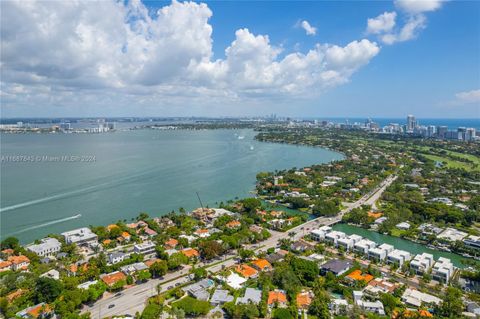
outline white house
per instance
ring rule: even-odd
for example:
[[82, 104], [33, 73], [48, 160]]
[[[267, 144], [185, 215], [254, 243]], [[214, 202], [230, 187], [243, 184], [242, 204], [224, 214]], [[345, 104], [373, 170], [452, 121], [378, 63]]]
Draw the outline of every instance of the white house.
[[155, 244], [152, 242], [148, 241], [146, 242], [142, 242], [144, 243], [134, 245], [134, 253], [145, 255], [145, 256], [152, 255], [156, 254], [155, 248]]
[[338, 239], [347, 237], [345, 236], [347, 235], [343, 232], [337, 231], [332, 231], [325, 235], [325, 240], [336, 245], [338, 240]]
[[331, 227], [327, 226], [323, 226], [318, 229], [315, 229], [310, 232], [311, 238], [316, 241], [322, 241], [324, 240], [327, 233], [331, 231]]
[[421, 254], [417, 254], [414, 258], [410, 263], [410, 269], [411, 269], [418, 275], [423, 275], [425, 272], [429, 271], [432, 266], [434, 262], [433, 255], [427, 253], [423, 253]]
[[61, 244], [57, 239], [53, 238], [43, 238], [39, 244], [35, 244], [27, 246], [26, 248], [41, 257], [50, 256], [54, 255], [59, 252], [61, 248]]
[[369, 259], [373, 259], [378, 261], [382, 261], [386, 259], [387, 254], [388, 254], [394, 250], [394, 246], [387, 244], [384, 243], [378, 247], [370, 249], [368, 253], [368, 257]]
[[432, 271], [432, 275], [433, 279], [446, 284], [450, 281], [449, 280], [453, 274], [454, 270], [454, 267], [450, 259], [442, 257], [440, 257], [433, 267]]
[[361, 240], [362, 240], [362, 237], [358, 235], [354, 234], [347, 237], [338, 239], [337, 242], [337, 246], [345, 248], [347, 250], [352, 250], [355, 244]]
[[90, 245], [97, 245], [98, 243], [98, 236], [94, 233], [88, 228], [86, 227], [85, 227], [77, 229], [61, 233], [62, 237], [63, 235], [67, 244], [74, 244], [81, 245], [85, 244]]
[[387, 255], [387, 263], [391, 264], [395, 264], [401, 267], [405, 262], [410, 260], [411, 256], [409, 252], [403, 250], [395, 249]]
[[407, 222], [402, 222], [398, 224], [397, 223], [396, 228], [403, 230], [407, 230], [411, 227], [409, 223]]
[[362, 239], [354, 245], [354, 251], [358, 253], [364, 254], [368, 254], [368, 251], [371, 249], [376, 247], [376, 243], [370, 240], [366, 239]]
[[442, 301], [441, 299], [426, 293], [423, 293], [417, 290], [407, 288], [402, 296], [402, 301], [408, 305], [418, 307], [422, 306], [422, 304], [427, 305], [439, 305]]
[[113, 252], [108, 255], [109, 262], [112, 264], [115, 264], [123, 261], [129, 256], [122, 252]]

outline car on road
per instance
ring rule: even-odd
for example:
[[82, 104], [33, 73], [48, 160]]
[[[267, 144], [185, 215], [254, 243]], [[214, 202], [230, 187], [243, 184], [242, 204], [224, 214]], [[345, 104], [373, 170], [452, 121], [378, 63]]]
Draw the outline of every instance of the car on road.
[[167, 290], [173, 289], [175, 287], [173, 286], [169, 286], [168, 285]]
[[107, 307], [110, 309], [116, 306], [114, 305], [116, 304], [111, 304]]
[[175, 287], [177, 287], [181, 285], [182, 283], [181, 282], [177, 282], [176, 284], [175, 282]]
[[122, 293], [118, 293], [114, 295], [116, 296], [114, 297], [119, 297], [123, 295]]

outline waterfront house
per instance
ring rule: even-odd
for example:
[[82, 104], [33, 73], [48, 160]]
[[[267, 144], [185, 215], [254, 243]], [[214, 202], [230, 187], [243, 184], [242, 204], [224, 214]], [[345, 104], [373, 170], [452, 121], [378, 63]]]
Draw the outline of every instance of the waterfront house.
[[287, 306], [287, 297], [285, 291], [277, 289], [273, 290], [275, 291], [270, 291], [268, 297], [267, 303], [269, 307], [272, 307], [276, 305], [281, 308]]
[[374, 260], [378, 262], [383, 261], [386, 259], [387, 255], [388, 254], [394, 250], [394, 248], [392, 245], [386, 244], [385, 243], [375, 248], [370, 249], [368, 253], [368, 257], [369, 259]]
[[476, 249], [480, 249], [480, 236], [469, 235], [468, 237], [463, 240], [464, 244], [469, 247], [472, 248]]
[[387, 255], [387, 263], [392, 264], [394, 264], [400, 267], [407, 261], [411, 260], [411, 256], [409, 252], [397, 249], [395, 249]]
[[355, 244], [363, 239], [362, 238], [360, 235], [353, 234], [349, 236], [344, 238], [341, 238], [337, 240], [337, 245], [338, 247], [342, 247], [346, 250], [349, 251], [353, 249]]
[[338, 239], [347, 237], [345, 236], [347, 235], [343, 232], [332, 230], [334, 231], [332, 231], [325, 235], [325, 241], [327, 241], [329, 243], [336, 245], [338, 240]]
[[98, 245], [98, 236], [94, 233], [88, 228], [86, 227], [85, 227], [77, 229], [61, 233], [62, 236], [64, 236], [65, 242], [68, 244], [75, 244], [79, 246], [82, 245], [94, 246]]
[[122, 232], [121, 237], [123, 240], [124, 241], [128, 243], [128, 241], [129, 243], [131, 239], [131, 235], [127, 232], [123, 231], [125, 232]]
[[326, 275], [327, 272], [332, 272], [334, 275], [339, 276], [346, 272], [347, 271], [352, 267], [352, 263], [351, 262], [346, 260], [334, 259], [335, 260], [331, 260], [326, 263], [322, 265], [320, 271], [322, 275]]
[[442, 257], [440, 257], [433, 267], [432, 270], [432, 275], [433, 279], [443, 283], [448, 284], [449, 280], [452, 276], [454, 271], [454, 267], [450, 259]]
[[123, 281], [126, 282], [126, 276], [123, 272], [117, 271], [107, 274], [100, 275], [100, 279], [109, 287], [111, 287], [118, 283]]
[[468, 236], [468, 233], [460, 231], [456, 229], [450, 228], [446, 228], [443, 232], [438, 235], [437, 238], [442, 239], [446, 241], [452, 242], [461, 241], [466, 237]]
[[57, 239], [53, 238], [42, 238], [39, 244], [35, 244], [26, 246], [26, 249], [36, 254], [37, 255], [42, 257], [47, 256], [52, 256], [59, 252], [61, 248], [61, 244]]
[[310, 232], [310, 237], [314, 240], [319, 242], [324, 240], [327, 233], [331, 231], [331, 227], [327, 226], [323, 226], [318, 229], [315, 229]]
[[261, 290], [252, 288], [246, 288], [245, 293], [243, 297], [238, 297], [236, 303], [237, 304], [248, 304], [250, 303], [258, 305], [261, 302], [262, 292]]
[[367, 255], [369, 250], [376, 247], [376, 243], [370, 240], [366, 239], [363, 239], [354, 244], [354, 252], [362, 254]]
[[414, 271], [417, 275], [423, 275], [424, 273], [429, 271], [432, 266], [434, 262], [433, 255], [427, 253], [423, 253], [421, 254], [417, 254], [414, 258], [410, 263], [410, 269]]
[[397, 223], [396, 228], [397, 228], [401, 230], [406, 230], [410, 229], [411, 225], [407, 222], [402, 222], [398, 224]]

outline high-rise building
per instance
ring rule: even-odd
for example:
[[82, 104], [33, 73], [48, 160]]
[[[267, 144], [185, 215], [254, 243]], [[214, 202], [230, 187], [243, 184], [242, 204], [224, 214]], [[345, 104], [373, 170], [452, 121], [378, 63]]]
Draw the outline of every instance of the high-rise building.
[[446, 126], [437, 126], [436, 135], [438, 138], [445, 139], [447, 137], [448, 127]]
[[472, 141], [476, 139], [476, 129], [474, 128], [467, 128], [465, 134], [465, 140], [468, 141]]
[[458, 127], [457, 131], [457, 135], [459, 140], [466, 140], [466, 133], [467, 129], [464, 127]]
[[408, 115], [407, 118], [407, 126], [406, 128], [408, 133], [413, 133], [416, 127], [417, 127], [417, 123], [415, 117], [412, 115]]
[[429, 126], [428, 127], [428, 134], [427, 132], [428, 137], [434, 137], [436, 132], [436, 127], [432, 125], [431, 125]]

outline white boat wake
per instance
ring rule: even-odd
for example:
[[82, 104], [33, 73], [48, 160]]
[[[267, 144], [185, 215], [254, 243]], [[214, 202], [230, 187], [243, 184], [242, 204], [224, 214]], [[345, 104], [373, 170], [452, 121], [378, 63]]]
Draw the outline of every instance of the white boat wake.
[[80, 218], [83, 215], [79, 214], [77, 214], [72, 216], [55, 220], [40, 224], [22, 229], [11, 234], [16, 234], [25, 232], [36, 229], [48, 226], [55, 224], [61, 223], [67, 221]]

